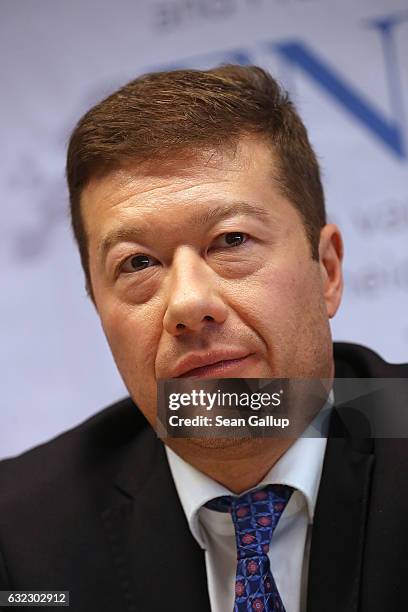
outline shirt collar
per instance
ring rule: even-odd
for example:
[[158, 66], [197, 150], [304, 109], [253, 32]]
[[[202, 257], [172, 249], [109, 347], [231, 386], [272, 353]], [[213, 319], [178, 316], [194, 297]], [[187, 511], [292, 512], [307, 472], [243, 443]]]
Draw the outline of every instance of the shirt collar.
[[[327, 438], [317, 437], [302, 437], [297, 439], [275, 464], [256, 487], [257, 488], [270, 484], [285, 484], [291, 486], [303, 494], [307, 505], [309, 522], [313, 522], [315, 508], [327, 442]], [[224, 495], [234, 495], [230, 490], [195, 468], [180, 457], [165, 444], [166, 454], [177, 492], [188, 522], [191, 532], [202, 548], [205, 548], [200, 528], [198, 514], [201, 507], [208, 501], [213, 498]], [[314, 431], [321, 431], [320, 426], [315, 424], [321, 422], [322, 413], [327, 414], [333, 404], [333, 392], [331, 392], [328, 402], [316, 417], [309, 427], [312, 436]]]

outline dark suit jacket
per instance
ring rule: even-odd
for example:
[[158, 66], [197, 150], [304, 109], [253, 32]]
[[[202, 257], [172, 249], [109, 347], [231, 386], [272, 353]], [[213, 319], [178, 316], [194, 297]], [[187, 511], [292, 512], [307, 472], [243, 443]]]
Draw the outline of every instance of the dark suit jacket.
[[[176, 609], [180, 611], [209, 612], [204, 554], [190, 533], [169, 469], [163, 445], [129, 398], [102, 411], [79, 426], [20, 456], [0, 462], [0, 589], [70, 590], [71, 610], [78, 612], [154, 612]], [[312, 534], [308, 586], [308, 612], [380, 612], [408, 609], [408, 445], [405, 439], [367, 439], [344, 437], [328, 439]], [[357, 345], [337, 343], [335, 347], [336, 377], [408, 377], [408, 365], [389, 365], [373, 352]], [[331, 427], [338, 432], [342, 427], [341, 421], [333, 411]]]

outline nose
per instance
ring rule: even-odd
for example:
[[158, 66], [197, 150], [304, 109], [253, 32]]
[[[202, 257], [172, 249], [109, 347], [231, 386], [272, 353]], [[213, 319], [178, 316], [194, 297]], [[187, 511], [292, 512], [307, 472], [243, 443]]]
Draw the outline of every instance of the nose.
[[188, 247], [184, 247], [177, 252], [173, 258], [171, 272], [168, 279], [168, 299], [167, 306], [163, 321], [163, 325], [167, 332], [175, 336], [191, 332], [199, 332], [210, 322], [222, 324], [227, 316], [227, 307], [216, 290], [214, 273], [199, 254]]

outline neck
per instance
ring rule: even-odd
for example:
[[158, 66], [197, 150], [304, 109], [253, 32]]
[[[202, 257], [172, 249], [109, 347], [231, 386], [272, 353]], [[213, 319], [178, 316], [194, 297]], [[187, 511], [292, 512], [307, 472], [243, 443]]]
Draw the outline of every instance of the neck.
[[214, 480], [218, 482], [235, 494], [239, 494], [258, 485], [273, 466], [293, 443], [296, 438], [274, 439], [264, 439], [251, 439], [235, 440], [233, 446], [230, 439], [227, 446], [215, 448], [208, 448], [208, 441], [194, 440], [181, 439], [171, 440], [177, 444], [168, 444], [177, 454], [194, 467]]

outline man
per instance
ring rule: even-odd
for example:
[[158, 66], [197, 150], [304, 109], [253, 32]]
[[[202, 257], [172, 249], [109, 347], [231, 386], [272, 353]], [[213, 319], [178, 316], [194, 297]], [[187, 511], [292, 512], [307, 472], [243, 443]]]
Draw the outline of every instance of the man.
[[[274, 610], [326, 612], [398, 610], [408, 603], [405, 587], [408, 497], [404, 487], [408, 456], [406, 441], [361, 439], [348, 433], [334, 410], [330, 426], [335, 439], [283, 439], [168, 438], [165, 446], [156, 436], [157, 380], [176, 377], [259, 378], [407, 377], [408, 367], [387, 365], [374, 352], [356, 345], [338, 344], [333, 347], [329, 324], [341, 302], [343, 245], [339, 228], [327, 222], [318, 165], [303, 125], [289, 99], [267, 73], [256, 67], [227, 66], [207, 71], [184, 70], [146, 75], [133, 81], [90, 110], [77, 125], [69, 143], [67, 170], [73, 228], [79, 247], [87, 288], [130, 396], [54, 440], [0, 465], [0, 584], [3, 589], [69, 590], [73, 610]], [[244, 591], [250, 581], [236, 581], [237, 561], [232, 513], [218, 511], [220, 499], [232, 504], [283, 489], [289, 493], [271, 541], [262, 554], [268, 573], [263, 589], [274, 581], [272, 596], [253, 597]]]

